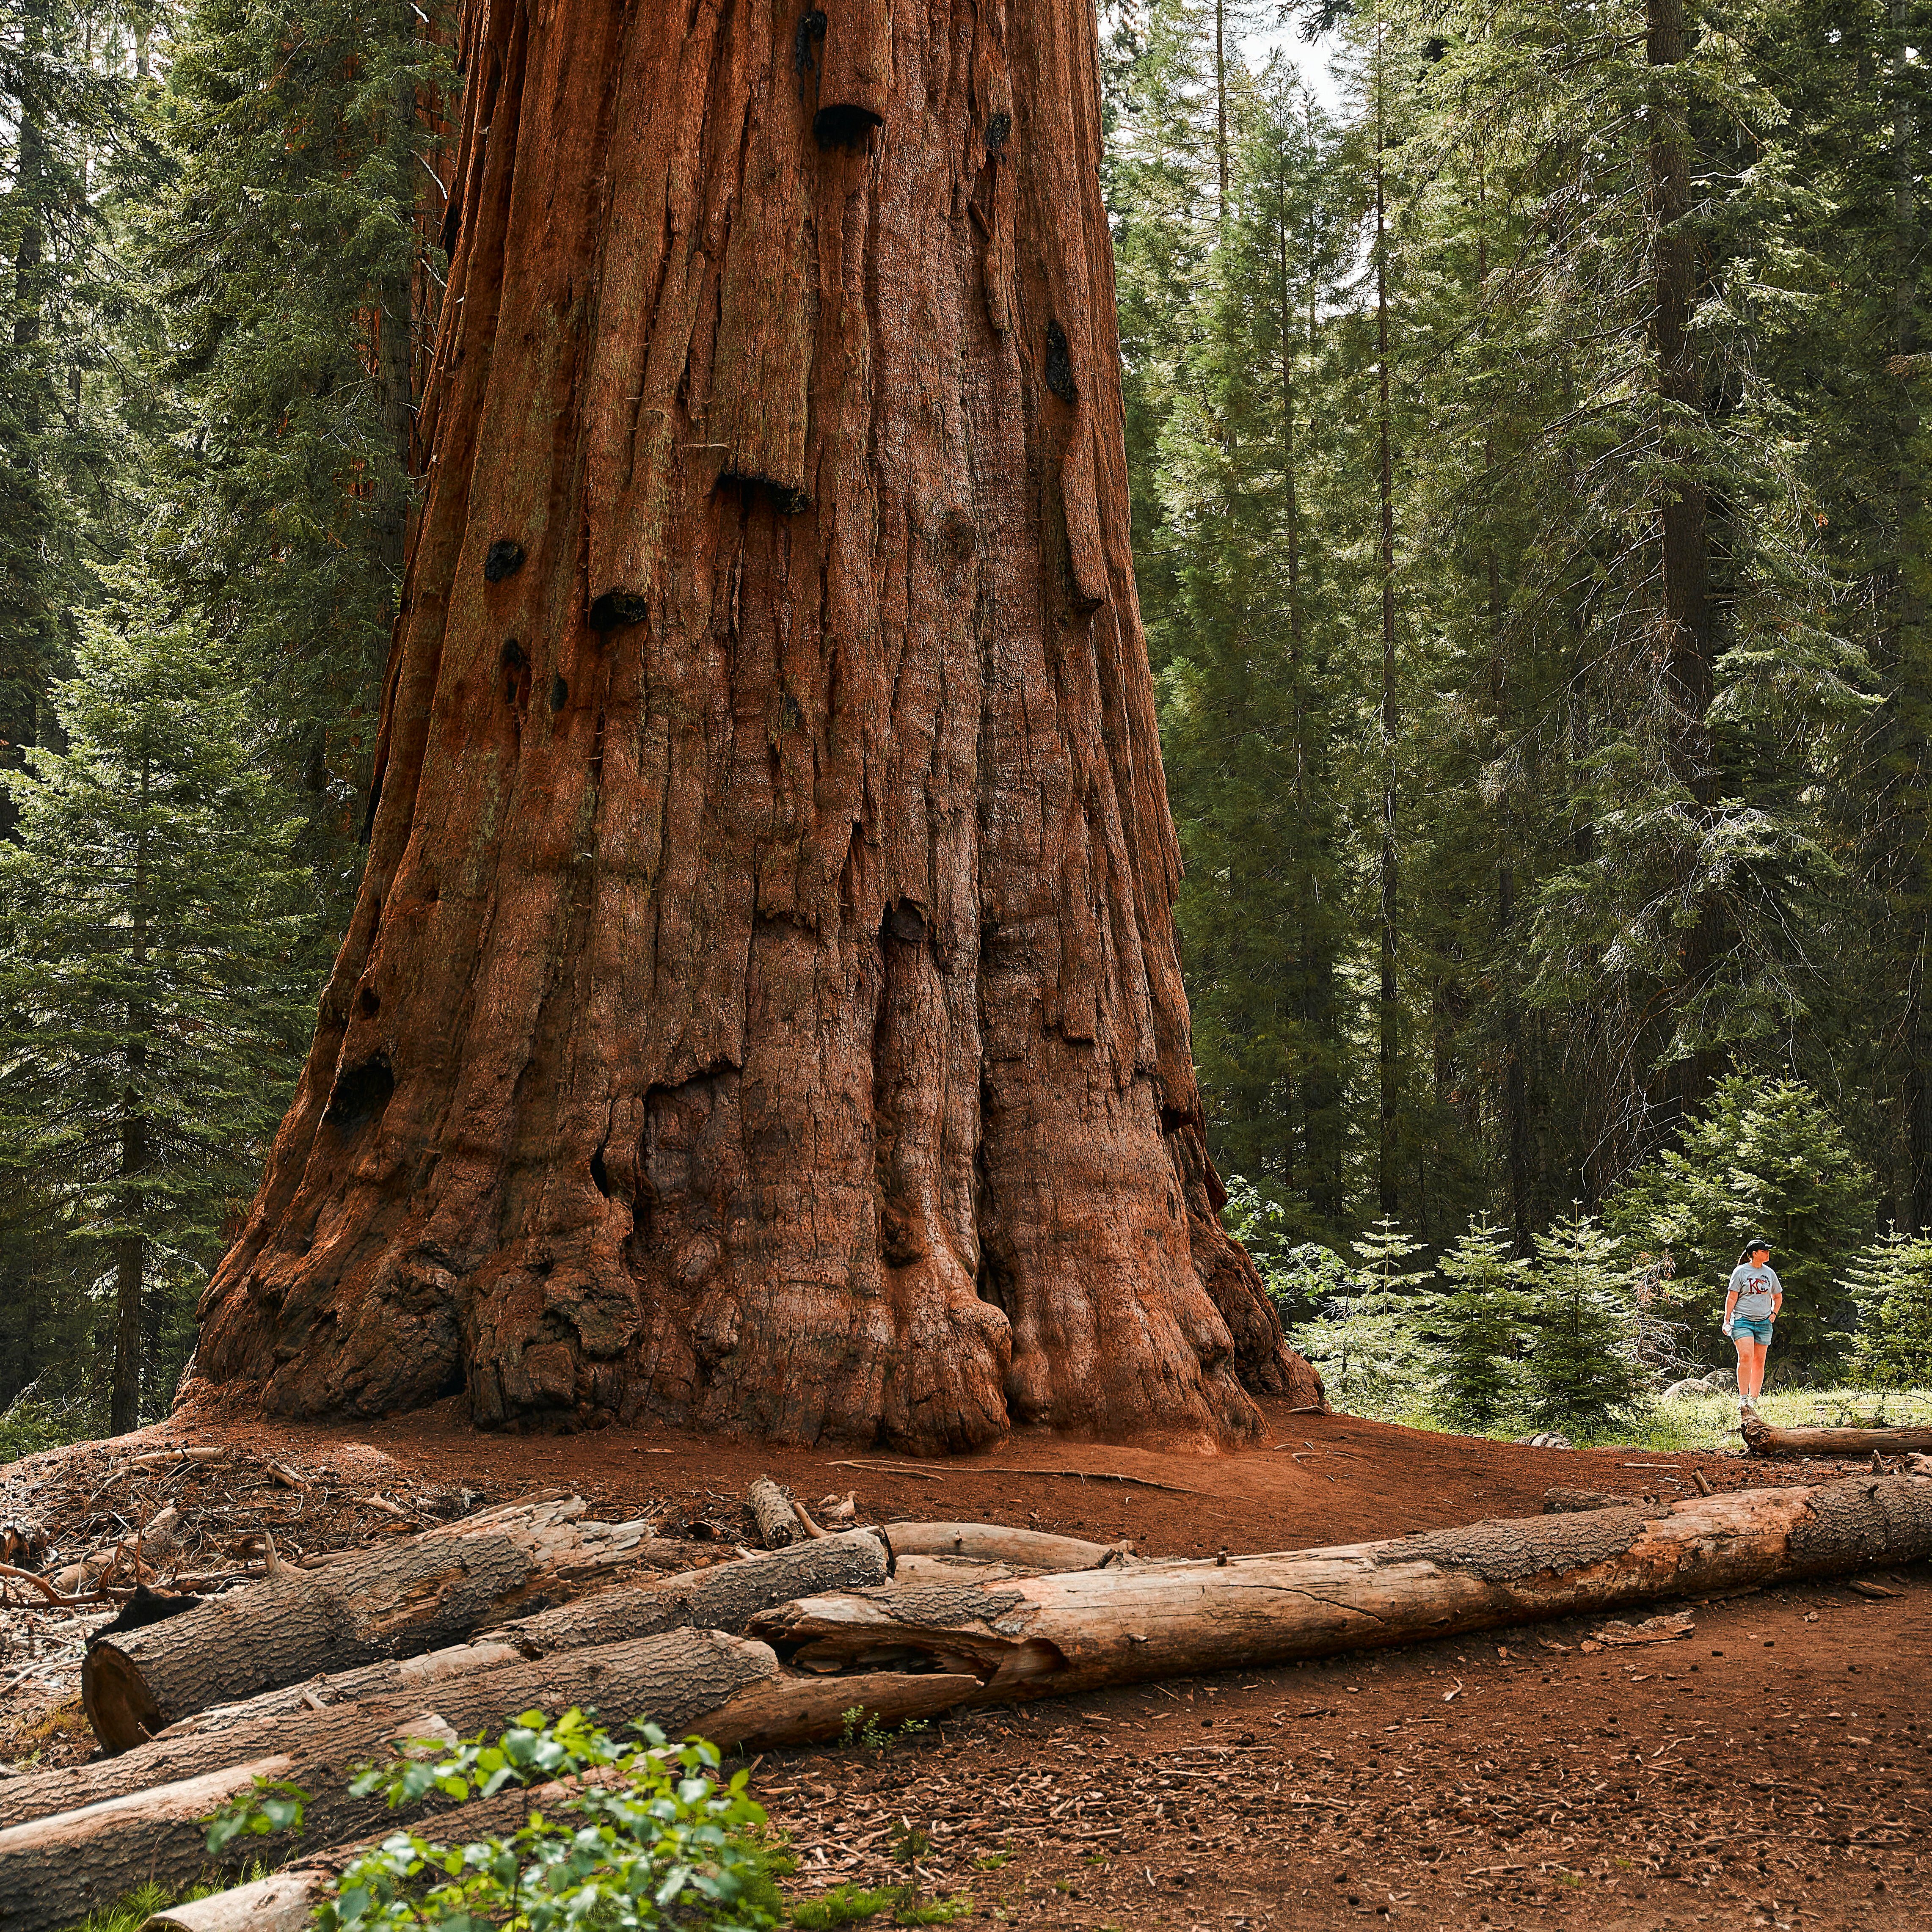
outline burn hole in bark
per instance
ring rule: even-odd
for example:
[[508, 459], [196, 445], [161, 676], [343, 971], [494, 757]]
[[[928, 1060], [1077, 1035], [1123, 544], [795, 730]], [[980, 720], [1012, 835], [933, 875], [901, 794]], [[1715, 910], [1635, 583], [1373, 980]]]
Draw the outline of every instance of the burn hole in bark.
[[503, 677], [503, 695], [505, 701], [514, 706], [520, 713], [527, 706], [531, 681], [531, 667], [517, 639], [513, 637], [506, 640], [501, 655], [500, 666]]
[[604, 1146], [601, 1144], [592, 1156], [590, 1168], [592, 1180], [602, 1195], [608, 1199], [611, 1196], [612, 1189], [604, 1156]]
[[882, 937], [916, 945], [923, 944], [926, 934], [926, 919], [921, 909], [908, 902], [902, 900], [889, 908], [884, 917]]
[[494, 584], [505, 580], [520, 570], [526, 556], [523, 545], [512, 539], [499, 538], [490, 544], [484, 565], [484, 574], [487, 582]]
[[324, 1116], [325, 1122], [346, 1135], [380, 1119], [394, 1093], [394, 1078], [386, 1055], [380, 1053], [338, 1075], [333, 1087]]
[[648, 603], [644, 597], [622, 590], [611, 590], [601, 595], [591, 604], [587, 620], [590, 629], [602, 634], [641, 622], [647, 614]]
[[1195, 1124], [1197, 1117], [1193, 1114], [1164, 1104], [1160, 1109], [1160, 1130], [1164, 1136]]
[[883, 116], [858, 104], [833, 104], [820, 108], [813, 118], [813, 134], [820, 149], [838, 149], [850, 152], [863, 147], [872, 129], [883, 124]]
[[748, 506], [761, 495], [781, 514], [788, 516], [801, 514], [811, 506], [808, 494], [785, 482], [757, 475], [728, 470], [719, 472], [718, 487], [734, 486], [741, 491]]
[[1057, 322], [1047, 322], [1047, 387], [1064, 402], [1076, 402], [1081, 393], [1074, 385], [1074, 357], [1066, 343], [1066, 332]]
[[366, 844], [370, 840], [382, 793], [382, 775], [379, 772], [373, 780], [368, 806], [360, 834], [360, 842]]
[[1062, 400], [1070, 404], [1076, 401], [1078, 394], [1068, 340], [1062, 326], [1056, 320], [1048, 322], [1046, 334], [1046, 352], [1044, 379], [1048, 389]]
[[568, 689], [566, 682], [560, 674], [554, 677], [550, 694], [550, 709], [553, 713], [560, 712], [568, 699]]
[[374, 1018], [380, 1012], [381, 1003], [379, 992], [374, 986], [365, 985], [360, 988], [356, 998], [358, 1012], [364, 1017]]
[[988, 118], [984, 132], [984, 146], [988, 154], [997, 154], [1003, 149], [1010, 134], [1011, 116], [1005, 112], [996, 112]]
[[826, 31], [826, 15], [818, 8], [807, 8], [800, 19], [794, 39], [793, 64], [797, 77], [801, 103], [805, 98], [806, 76], [818, 70], [820, 64], [816, 49], [824, 43]]

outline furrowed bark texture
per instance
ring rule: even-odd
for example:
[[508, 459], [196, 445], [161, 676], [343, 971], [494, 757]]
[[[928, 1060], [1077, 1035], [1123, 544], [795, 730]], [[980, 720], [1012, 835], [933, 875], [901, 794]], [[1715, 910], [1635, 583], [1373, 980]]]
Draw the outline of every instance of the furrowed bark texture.
[[[0, 1927], [6, 1932], [42, 1932], [76, 1923], [89, 1911], [152, 1879], [167, 1886], [185, 1885], [206, 1864], [206, 1817], [249, 1790], [254, 1777], [296, 1781], [312, 1795], [304, 1814], [304, 1844], [326, 1846], [378, 1828], [390, 1814], [380, 1799], [349, 1797], [346, 1773], [358, 1762], [385, 1758], [388, 1740], [428, 1736], [446, 1740], [502, 1727], [527, 1708], [555, 1718], [574, 1703], [592, 1710], [614, 1734], [632, 1717], [652, 1718], [674, 1736], [727, 1707], [746, 1687], [777, 1673], [767, 1647], [712, 1632], [676, 1631], [605, 1648], [512, 1664], [436, 1685], [434, 1702], [369, 1704], [274, 1720], [274, 1730], [254, 1742], [236, 1730], [179, 1739], [171, 1780], [0, 1830]], [[286, 1856], [283, 1841], [250, 1840], [249, 1856]]]
[[1247, 1387], [1319, 1401], [1243, 1255], [1220, 1230], [1170, 914], [1178, 872], [1132, 570], [1110, 243], [1097, 181], [1100, 104], [1091, 0], [796, 1], [470, 0], [460, 32], [466, 83], [448, 304], [426, 405], [434, 452], [387, 682], [368, 872], [302, 1082], [244, 1234], [206, 1292], [198, 1372], [290, 1413], [392, 1412], [466, 1387], [477, 1421], [646, 1420], [934, 1450], [985, 1443], [1018, 1420], [1083, 1433], [1243, 1439], [1256, 1425]]
[[193, 1713], [326, 1671], [434, 1650], [488, 1624], [554, 1605], [632, 1562], [635, 1550], [651, 1540], [653, 1526], [641, 1520], [617, 1524], [578, 1521], [586, 1505], [577, 1498], [492, 1511], [466, 1522], [380, 1544], [316, 1571], [296, 1570], [164, 1620], [95, 1642], [82, 1669], [82, 1702], [97, 1736], [110, 1750], [124, 1750]]
[[981, 1676], [980, 1703], [1071, 1694], [1098, 1686], [1420, 1642], [1455, 1633], [1917, 1558], [1932, 1553], [1932, 1479], [1871, 1478], [1809, 1488], [1773, 1489], [1690, 1499], [1669, 1508], [1631, 1507], [1483, 1522], [1376, 1543], [1201, 1563], [1156, 1564], [1019, 1579], [988, 1586], [924, 1586], [809, 1598], [754, 1617], [749, 1630], [804, 1669], [918, 1665]]

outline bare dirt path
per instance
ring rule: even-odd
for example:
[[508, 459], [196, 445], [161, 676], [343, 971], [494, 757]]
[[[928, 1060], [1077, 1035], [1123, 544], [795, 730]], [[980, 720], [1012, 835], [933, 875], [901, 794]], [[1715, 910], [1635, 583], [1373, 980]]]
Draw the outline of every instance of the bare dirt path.
[[[926, 1894], [971, 1892], [973, 1921], [1072, 1928], [1400, 1924], [1501, 1928], [1567, 1923], [1622, 1932], [1665, 1927], [1916, 1927], [1932, 1921], [1932, 1577], [1923, 1567], [1872, 1580], [1882, 1596], [1820, 1586], [1693, 1606], [1693, 1636], [1635, 1650], [1583, 1652], [1582, 1624], [977, 1714], [877, 1750], [783, 1753], [758, 1764], [753, 1783], [800, 1860], [794, 1891], [916, 1880]], [[746, 1534], [742, 1499], [752, 1477], [769, 1472], [808, 1503], [854, 1491], [860, 1518], [980, 1518], [1140, 1544], [1152, 1554], [1250, 1551], [1351, 1540], [1537, 1510], [1551, 1484], [1676, 1497], [1693, 1492], [1694, 1468], [1715, 1486], [1816, 1480], [1838, 1469], [1624, 1450], [1546, 1451], [1288, 1412], [1267, 1403], [1270, 1449], [1214, 1458], [1016, 1437], [983, 1456], [924, 1464], [877, 1452], [800, 1451], [616, 1430], [568, 1438], [475, 1435], [447, 1408], [392, 1421], [322, 1428], [200, 1416], [149, 1435], [268, 1449], [290, 1461], [354, 1466], [361, 1482], [465, 1485], [493, 1502], [554, 1483], [577, 1488], [607, 1514], [658, 1514], [665, 1528]]]

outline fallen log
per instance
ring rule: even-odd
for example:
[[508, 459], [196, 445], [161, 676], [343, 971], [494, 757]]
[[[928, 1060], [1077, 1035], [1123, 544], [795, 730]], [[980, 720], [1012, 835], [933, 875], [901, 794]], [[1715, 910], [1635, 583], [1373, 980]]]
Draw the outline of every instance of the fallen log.
[[885, 1525], [883, 1533], [895, 1560], [905, 1556], [954, 1557], [979, 1562], [1000, 1562], [1042, 1573], [1096, 1569], [1125, 1559], [1124, 1546], [1100, 1544], [1080, 1539], [992, 1524], [972, 1522], [897, 1521]]
[[289, 1724], [313, 1724], [316, 1714], [354, 1707], [467, 1708], [470, 1694], [460, 1681], [553, 1655], [624, 1645], [646, 1636], [688, 1628], [739, 1634], [756, 1612], [815, 1590], [881, 1584], [886, 1579], [885, 1550], [870, 1531], [859, 1531], [639, 1587], [618, 1586], [458, 1645], [405, 1660], [390, 1659], [259, 1694], [251, 1699], [194, 1713], [134, 1750], [97, 1761], [0, 1783], [0, 1828], [140, 1791], [270, 1749]]
[[1739, 1426], [1748, 1450], [1754, 1455], [1808, 1456], [1895, 1454], [1932, 1451], [1932, 1426], [1872, 1428], [1779, 1427], [1767, 1424], [1754, 1412], [1747, 1412]]
[[[328, 1845], [374, 1830], [389, 1814], [379, 1799], [350, 1797], [344, 1772], [358, 1761], [380, 1756], [392, 1739], [430, 1736], [442, 1740], [500, 1729], [528, 1708], [554, 1716], [573, 1705], [594, 1710], [612, 1731], [634, 1718], [650, 1718], [674, 1734], [730, 1706], [734, 1693], [778, 1672], [775, 1657], [765, 1646], [713, 1632], [678, 1630], [597, 1650], [562, 1653], [532, 1664], [522, 1660], [440, 1683], [433, 1707], [407, 1698], [272, 1719], [253, 1728], [227, 1727], [142, 1748], [172, 1748], [177, 1754], [172, 1780], [0, 1830], [0, 1927], [6, 1932], [52, 1932], [147, 1880], [184, 1886], [207, 1863], [203, 1820], [261, 1778], [297, 1783], [311, 1795], [303, 1826], [305, 1844]], [[275, 1856], [280, 1840], [251, 1838], [249, 1857]]]
[[83, 1706], [98, 1739], [111, 1751], [125, 1750], [195, 1712], [314, 1675], [382, 1658], [413, 1654], [451, 1643], [483, 1624], [564, 1600], [600, 1577], [633, 1564], [653, 1534], [649, 1522], [584, 1522], [584, 1504], [568, 1498], [502, 1508], [448, 1526], [384, 1542], [344, 1562], [310, 1572], [285, 1568], [260, 1584], [207, 1601], [189, 1612], [100, 1640], [89, 1647], [81, 1676]]
[[638, 1585], [608, 1588], [488, 1634], [531, 1656], [552, 1650], [608, 1643], [664, 1629], [687, 1626], [742, 1632], [754, 1614], [803, 1594], [835, 1588], [862, 1587], [884, 1583], [888, 1574], [888, 1554], [876, 1534], [868, 1530], [851, 1530], [707, 1568]]
[[748, 1628], [806, 1669], [928, 1667], [982, 1677], [973, 1703], [1035, 1699], [1110, 1684], [1423, 1641], [1464, 1631], [1913, 1560], [1932, 1553], [1932, 1480], [1905, 1476], [1742, 1492], [1678, 1502], [1478, 1523], [1376, 1543], [1207, 1563], [1175, 1562], [1045, 1576], [980, 1588], [961, 1585], [824, 1595], [761, 1613]]
[[794, 1504], [776, 1483], [769, 1478], [759, 1478], [751, 1484], [747, 1497], [765, 1548], [772, 1550], [782, 1550], [801, 1540], [806, 1533]]
[[[758, 1750], [814, 1742], [840, 1735], [854, 1712], [882, 1726], [938, 1714], [977, 1688], [976, 1678], [886, 1672], [832, 1678], [759, 1679], [746, 1686], [718, 1710], [697, 1720], [697, 1728], [714, 1743]], [[141, 1932], [304, 1932], [334, 1877], [386, 1834], [379, 1834], [294, 1868], [214, 1896], [164, 1910], [146, 1921]], [[615, 1781], [612, 1774], [594, 1774], [511, 1790], [438, 1814], [418, 1828], [434, 1842], [453, 1846], [508, 1835], [534, 1810], [550, 1811], [586, 1784]]]

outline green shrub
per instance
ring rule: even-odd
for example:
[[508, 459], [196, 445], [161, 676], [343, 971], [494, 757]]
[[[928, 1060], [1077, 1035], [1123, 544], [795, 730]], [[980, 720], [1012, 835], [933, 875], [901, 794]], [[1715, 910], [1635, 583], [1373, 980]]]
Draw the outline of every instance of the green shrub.
[[38, 1384], [28, 1385], [0, 1415], [0, 1466], [48, 1449], [78, 1441], [94, 1432], [94, 1419], [80, 1402], [38, 1397]]
[[1850, 1366], [1850, 1381], [1863, 1388], [1905, 1390], [1932, 1385], [1932, 1238], [1903, 1234], [1895, 1228], [1856, 1255], [1846, 1271], [1845, 1286], [1858, 1311], [1858, 1328]]

